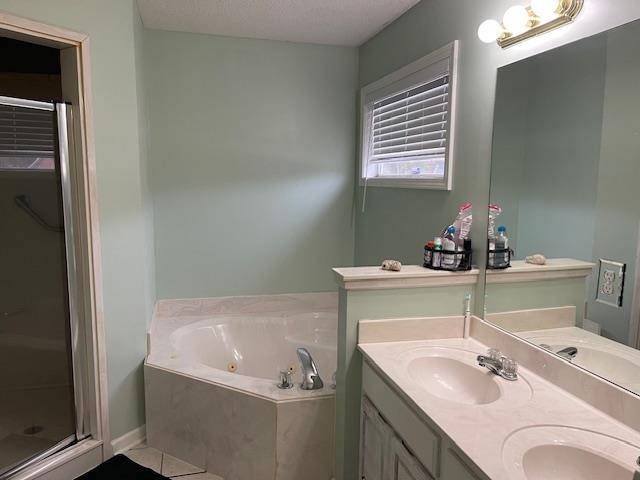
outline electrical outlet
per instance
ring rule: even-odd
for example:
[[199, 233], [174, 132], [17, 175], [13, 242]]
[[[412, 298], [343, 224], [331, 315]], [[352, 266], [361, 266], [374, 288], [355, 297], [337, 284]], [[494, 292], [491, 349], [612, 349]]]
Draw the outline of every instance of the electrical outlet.
[[599, 266], [598, 288], [597, 292], [596, 301], [618, 308], [622, 306], [623, 298], [622, 294], [623, 290], [626, 264], [603, 259], [599, 259]]

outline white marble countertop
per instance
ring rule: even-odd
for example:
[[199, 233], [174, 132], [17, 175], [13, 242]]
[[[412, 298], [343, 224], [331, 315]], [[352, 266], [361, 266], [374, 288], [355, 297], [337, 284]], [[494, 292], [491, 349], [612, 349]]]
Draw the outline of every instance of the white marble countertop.
[[[502, 399], [485, 405], [465, 405], [445, 400], [430, 394], [411, 379], [407, 368], [408, 362], [422, 351], [426, 353], [436, 347], [440, 347], [484, 353], [487, 347], [473, 339], [454, 338], [433, 340], [360, 344], [359, 348], [368, 363], [374, 367], [419, 416], [435, 424], [446, 433], [467, 456], [492, 480], [514, 480], [525, 477], [519, 466], [511, 466], [507, 470], [503, 461], [503, 446], [507, 438], [515, 432], [534, 426], [566, 426], [610, 436], [639, 447], [628, 449], [637, 456], [640, 452], [640, 433], [617, 421], [556, 386], [543, 379], [521, 366], [519, 370], [520, 377], [515, 384], [498, 377], [496, 379], [503, 394]], [[636, 458], [625, 459], [633, 469]], [[514, 475], [514, 467], [519, 470]]]
[[403, 265], [401, 270], [397, 272], [384, 270], [379, 266], [347, 267], [334, 268], [333, 270], [339, 285], [346, 290], [367, 290], [391, 288], [409, 288], [454, 285], [477, 284], [479, 270], [475, 268], [467, 271], [432, 270], [418, 265]]

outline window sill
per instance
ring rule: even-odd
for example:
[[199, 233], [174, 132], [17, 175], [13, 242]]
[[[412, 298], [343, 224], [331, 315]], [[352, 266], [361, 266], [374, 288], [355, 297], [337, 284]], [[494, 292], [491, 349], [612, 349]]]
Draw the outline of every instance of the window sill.
[[[367, 187], [381, 187], [394, 188], [417, 189], [426, 189], [448, 191], [452, 190], [452, 185], [445, 180], [414, 179], [408, 178], [371, 178], [366, 181]], [[363, 187], [365, 186], [365, 179], [360, 177], [359, 185]]]

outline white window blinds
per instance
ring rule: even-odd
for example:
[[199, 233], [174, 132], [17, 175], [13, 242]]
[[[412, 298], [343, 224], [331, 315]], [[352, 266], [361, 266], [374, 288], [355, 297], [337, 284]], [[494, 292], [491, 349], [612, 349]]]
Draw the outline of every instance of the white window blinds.
[[52, 156], [55, 151], [55, 133], [53, 112], [49, 111], [24, 108], [4, 105], [0, 105], [0, 155], [5, 156]]
[[56, 147], [56, 135], [53, 111], [26, 108], [0, 104], [0, 168], [9, 169], [48, 169], [52, 168]]
[[449, 85], [449, 75], [445, 76], [420, 85], [373, 104], [372, 130], [369, 161], [371, 163], [406, 161], [426, 157], [434, 157], [443, 158], [446, 151]]
[[450, 189], [452, 174], [452, 130], [455, 104], [456, 64], [457, 42], [454, 42], [363, 88], [361, 92], [361, 115], [362, 141], [361, 146], [362, 180], [371, 185]]

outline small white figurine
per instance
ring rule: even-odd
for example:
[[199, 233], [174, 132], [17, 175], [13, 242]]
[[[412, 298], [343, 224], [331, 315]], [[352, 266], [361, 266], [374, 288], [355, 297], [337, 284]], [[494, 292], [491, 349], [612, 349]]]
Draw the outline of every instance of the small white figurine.
[[396, 271], [400, 271], [402, 267], [402, 266], [401, 262], [396, 260], [389, 259], [382, 262], [382, 268], [383, 270]]
[[525, 262], [530, 264], [541, 265], [545, 265], [546, 263], [546, 258], [544, 255], [540, 254], [533, 254], [535, 255], [528, 256], [525, 258]]

